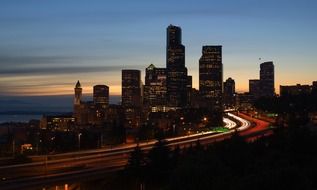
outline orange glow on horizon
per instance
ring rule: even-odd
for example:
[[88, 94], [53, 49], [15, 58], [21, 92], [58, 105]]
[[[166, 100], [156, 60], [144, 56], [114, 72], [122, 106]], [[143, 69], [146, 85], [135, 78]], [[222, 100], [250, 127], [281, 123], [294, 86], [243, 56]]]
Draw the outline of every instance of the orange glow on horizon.
[[[47, 87], [45, 90], [45, 91], [41, 88], [36, 88], [28, 89], [22, 88], [24, 89], [19, 89], [19, 91], [14, 90], [8, 91], [7, 92], [5, 95], [10, 95], [14, 94], [16, 96], [52, 96], [57, 95], [55, 96], [62, 95], [73, 95], [74, 93], [74, 87], [72, 86], [47, 86]], [[110, 93], [110, 95], [121, 95], [121, 86], [111, 86], [109, 87]], [[93, 93], [93, 87], [83, 87], [83, 94], [90, 95]]]
[[[78, 79], [80, 80], [83, 90], [83, 94], [93, 94], [93, 86], [99, 84], [109, 85], [110, 95], [121, 95], [121, 76], [117, 71], [106, 76], [97, 74], [93, 76], [80, 76], [60, 75], [57, 77], [53, 75], [44, 76], [40, 75], [36, 76], [17, 76], [5, 77], [0, 79], [1, 95], [12, 96], [39, 96], [62, 95], [70, 95], [74, 94], [74, 87]], [[235, 81], [236, 85], [236, 92], [241, 93], [249, 91], [249, 79], [258, 78], [257, 73], [252, 77], [247, 72], [229, 71], [224, 73], [224, 82], [228, 77], [232, 77]], [[291, 73], [276, 73], [275, 90], [278, 95], [279, 93], [279, 86], [281, 85], [312, 84], [313, 77], [307, 76], [304, 80], [299, 76], [290, 77]], [[199, 89], [199, 81], [198, 71], [194, 70], [188, 74], [193, 76], [193, 88]], [[142, 78], [144, 81], [144, 72], [143, 72]]]

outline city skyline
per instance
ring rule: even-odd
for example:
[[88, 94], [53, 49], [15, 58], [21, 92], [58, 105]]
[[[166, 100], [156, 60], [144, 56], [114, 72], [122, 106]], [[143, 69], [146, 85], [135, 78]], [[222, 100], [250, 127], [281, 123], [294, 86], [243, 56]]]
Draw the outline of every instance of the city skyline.
[[[59, 1], [38, 2], [8, 1], [2, 2], [0, 17], [3, 26], [0, 32], [0, 64], [2, 68], [0, 74], [0, 95], [45, 95], [72, 94], [74, 85], [78, 79], [82, 84], [83, 92], [91, 94], [93, 86], [99, 84], [109, 85], [110, 95], [121, 95], [121, 79], [120, 74], [122, 69], [137, 69], [142, 71], [142, 79], [144, 83], [145, 68], [152, 63], [158, 67], [165, 67], [165, 29], [170, 23], [181, 27], [183, 43], [186, 48], [186, 66], [188, 70], [188, 75], [193, 75], [193, 87], [198, 89], [198, 64], [202, 45], [223, 45], [224, 79], [231, 77], [235, 80], [237, 92], [248, 91], [248, 81], [259, 75], [259, 64], [266, 61], [274, 61], [276, 77], [275, 88], [278, 94], [279, 85], [308, 84], [315, 80], [314, 71], [317, 59], [314, 54], [317, 48], [317, 39], [314, 35], [317, 25], [314, 21], [317, 14], [314, 10], [317, 4], [313, 1], [268, 1], [264, 2], [240, 1], [228, 1], [219, 2], [200, 1], [196, 3], [185, 1], [181, 4], [177, 1], [169, 3], [163, 1], [151, 3], [144, 1], [137, 3], [126, 1], [117, 2], [113, 1], [107, 2], [69, 1], [63, 4]], [[127, 6], [120, 6], [123, 2]]]

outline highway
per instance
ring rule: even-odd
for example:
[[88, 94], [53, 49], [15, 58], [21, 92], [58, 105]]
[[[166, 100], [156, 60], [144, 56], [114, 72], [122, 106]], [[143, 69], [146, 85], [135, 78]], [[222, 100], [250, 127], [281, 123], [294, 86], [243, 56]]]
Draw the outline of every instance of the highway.
[[248, 129], [251, 125], [251, 122], [247, 120], [235, 115], [231, 113], [227, 113], [228, 115], [229, 116], [239, 121], [240, 123], [241, 121], [241, 126], [236, 130], [241, 131]]
[[[49, 157], [45, 156], [41, 156], [42, 161], [31, 163], [15, 165], [5, 166], [0, 167], [0, 176], [2, 180], [0, 184], [1, 189], [19, 189], [27, 187], [33, 187], [37, 185], [46, 185], [73, 179], [77, 179], [86, 175], [88, 176], [100, 173], [101, 172], [110, 172], [122, 169], [126, 164], [130, 153], [137, 144], [129, 144], [127, 145], [123, 145], [112, 148], [91, 150], [54, 155]], [[241, 133], [252, 134], [247, 132], [251, 130], [254, 132], [258, 132], [268, 126], [268, 123], [256, 125], [255, 127], [251, 127], [251, 122], [245, 119], [247, 116], [242, 115], [237, 116], [229, 113], [229, 116], [239, 121], [241, 124], [238, 128], [236, 123], [227, 118], [224, 118], [225, 126], [231, 131], [223, 133], [207, 132], [194, 134], [186, 136], [171, 138], [167, 139], [168, 145], [172, 148], [179, 145], [181, 148], [190, 146], [198, 141], [202, 144], [208, 144], [228, 138], [237, 130]], [[156, 141], [152, 139], [152, 141], [140, 143], [139, 146], [144, 150], [150, 150]]]
[[228, 118], [224, 118], [223, 120], [225, 124], [225, 126], [223, 127], [230, 129], [228, 130], [233, 129], [237, 127], [237, 124], [233, 121]]

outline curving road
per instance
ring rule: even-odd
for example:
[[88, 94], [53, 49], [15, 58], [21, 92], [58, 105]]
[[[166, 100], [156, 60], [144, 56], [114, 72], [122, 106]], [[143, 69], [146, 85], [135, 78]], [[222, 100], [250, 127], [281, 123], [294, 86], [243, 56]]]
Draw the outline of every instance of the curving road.
[[[137, 144], [131, 144], [129, 145], [124, 145], [109, 149], [101, 149], [68, 153], [50, 156], [48, 160], [25, 164], [15, 165], [0, 167], [0, 177], [3, 179], [0, 183], [1, 189], [20, 189], [33, 186], [61, 182], [65, 180], [77, 179], [86, 175], [89, 176], [103, 172], [109, 172], [122, 169], [126, 165], [129, 154]], [[177, 146], [184, 147], [189, 146], [198, 141], [202, 144], [207, 144], [228, 138], [237, 130], [241, 133], [250, 130], [255, 129], [254, 131], [258, 132], [257, 125], [252, 129], [250, 121], [246, 120], [246, 116], [230, 114], [229, 116], [239, 121], [242, 125], [237, 128], [237, 124], [227, 118], [223, 118], [227, 128], [232, 129], [228, 132], [223, 133], [207, 132], [180, 137], [171, 138], [167, 139], [168, 143], [168, 146], [173, 147]], [[138, 145], [144, 150], [150, 150], [156, 141], [153, 141], [141, 143]]]

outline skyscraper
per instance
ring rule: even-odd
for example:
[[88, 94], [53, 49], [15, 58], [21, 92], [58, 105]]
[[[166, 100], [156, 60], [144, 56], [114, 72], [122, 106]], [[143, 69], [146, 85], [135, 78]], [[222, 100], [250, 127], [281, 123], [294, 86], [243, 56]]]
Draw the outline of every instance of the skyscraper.
[[234, 105], [235, 93], [235, 82], [232, 78], [228, 78], [224, 83], [224, 103], [225, 105], [230, 107]]
[[157, 110], [157, 111], [161, 110], [165, 105], [166, 107], [166, 95], [167, 91], [166, 82], [166, 69], [164, 68], [157, 68], [152, 64], [146, 68], [145, 80], [144, 93], [144, 105], [150, 108], [154, 108], [151, 110]]
[[192, 98], [191, 100], [192, 96], [192, 76], [187, 76], [187, 105], [190, 106], [191, 106], [191, 102]]
[[109, 105], [109, 87], [105, 85], [95, 85], [93, 88], [93, 100], [95, 105], [99, 105], [104, 108]]
[[317, 89], [317, 81], [313, 81], [312, 84], [313, 89]]
[[250, 95], [252, 95], [254, 99], [256, 99], [262, 96], [261, 88], [261, 84], [259, 79], [250, 79], [249, 82], [249, 91]]
[[125, 117], [125, 121], [124, 123], [125, 127], [131, 128], [135, 128], [139, 127], [141, 119], [142, 96], [142, 88], [141, 75], [141, 71], [139, 70], [122, 70], [122, 104], [124, 112]]
[[199, 61], [199, 91], [202, 97], [205, 99], [207, 108], [212, 112], [215, 117], [215, 123], [222, 123], [223, 101], [223, 76], [222, 53], [222, 46], [203, 46], [202, 51], [202, 55]]
[[122, 70], [122, 106], [125, 107], [141, 107], [142, 100], [141, 89], [141, 71], [139, 70]]
[[317, 96], [317, 81], [313, 81], [312, 84], [312, 94], [315, 96]]
[[313, 81], [312, 84], [312, 88], [313, 90], [317, 90], [317, 81]]
[[265, 62], [261, 64], [260, 65], [260, 76], [261, 96], [264, 97], [272, 97], [275, 95], [274, 80], [274, 66], [272, 61], [268, 62]]
[[182, 37], [181, 28], [177, 26], [169, 25], [167, 28], [167, 38], [166, 57], [167, 79], [167, 94], [169, 106], [174, 107], [182, 107], [186, 106], [187, 102], [187, 69], [185, 66], [185, 48], [182, 44]]
[[213, 108], [217, 107], [221, 107], [222, 103], [222, 80], [223, 76], [222, 69], [222, 51], [221, 46], [203, 46], [202, 53], [202, 55], [199, 61], [199, 90], [202, 97], [211, 102], [213, 103], [209, 106]]

